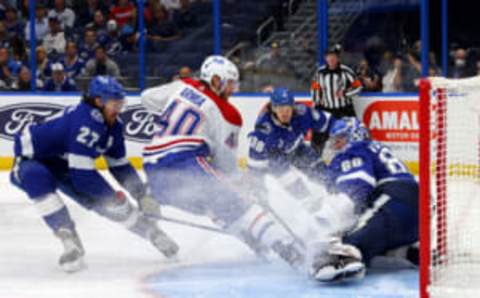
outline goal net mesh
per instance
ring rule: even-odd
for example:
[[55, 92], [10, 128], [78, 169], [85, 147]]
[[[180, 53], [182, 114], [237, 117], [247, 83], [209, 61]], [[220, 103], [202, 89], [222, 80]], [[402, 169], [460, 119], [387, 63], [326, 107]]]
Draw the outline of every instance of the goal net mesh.
[[430, 159], [429, 163], [430, 181], [430, 236], [429, 285], [427, 290], [430, 297], [480, 297], [480, 136], [480, 77], [452, 80], [441, 78], [430, 78], [430, 101], [429, 105], [430, 117]]

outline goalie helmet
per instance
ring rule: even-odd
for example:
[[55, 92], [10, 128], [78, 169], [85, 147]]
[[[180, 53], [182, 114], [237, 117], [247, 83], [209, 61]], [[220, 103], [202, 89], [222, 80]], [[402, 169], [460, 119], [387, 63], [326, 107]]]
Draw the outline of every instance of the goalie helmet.
[[[212, 55], [205, 59], [201, 66], [200, 73], [200, 79], [210, 84], [212, 79], [216, 74], [220, 79], [221, 84], [220, 93], [224, 90], [226, 86], [228, 81], [232, 81], [236, 85], [238, 85], [239, 75], [238, 69], [235, 64], [225, 57], [218, 55]], [[238, 89], [238, 86], [235, 87]]]
[[349, 144], [362, 141], [369, 140], [370, 138], [370, 134], [367, 128], [358, 120], [354, 117], [344, 117], [334, 122], [329, 132], [331, 139], [340, 138], [346, 138]]

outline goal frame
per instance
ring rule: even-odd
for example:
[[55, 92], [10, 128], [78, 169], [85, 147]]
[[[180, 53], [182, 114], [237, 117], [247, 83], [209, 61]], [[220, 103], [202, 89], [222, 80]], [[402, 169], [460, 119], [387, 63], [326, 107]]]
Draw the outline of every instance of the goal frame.
[[419, 228], [419, 243], [420, 247], [419, 264], [420, 298], [429, 298], [428, 289], [430, 282], [430, 269], [431, 233], [431, 226], [430, 191], [431, 175], [430, 167], [431, 163], [430, 144], [430, 140], [431, 126], [430, 128], [431, 116], [430, 109], [431, 97], [430, 99], [432, 85], [428, 78], [420, 79], [419, 88], [419, 122], [420, 127], [419, 142]]

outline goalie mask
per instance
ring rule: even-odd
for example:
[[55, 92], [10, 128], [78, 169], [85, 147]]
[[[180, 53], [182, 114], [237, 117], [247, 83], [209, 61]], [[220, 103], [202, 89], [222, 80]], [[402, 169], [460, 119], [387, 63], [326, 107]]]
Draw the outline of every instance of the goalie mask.
[[359, 121], [353, 117], [345, 117], [337, 121], [336, 120], [330, 130], [330, 140], [333, 151], [343, 151], [352, 145], [357, 142], [365, 141], [370, 139], [370, 135], [368, 129]]

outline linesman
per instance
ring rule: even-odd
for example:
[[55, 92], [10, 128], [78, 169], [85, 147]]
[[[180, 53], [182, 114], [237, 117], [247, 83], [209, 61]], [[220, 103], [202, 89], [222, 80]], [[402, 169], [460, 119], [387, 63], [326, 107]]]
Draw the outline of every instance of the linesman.
[[[350, 117], [356, 117], [353, 105], [353, 99], [359, 94], [362, 89], [361, 83], [354, 71], [348, 66], [340, 62], [340, 58], [341, 46], [337, 44], [328, 49], [325, 55], [326, 64], [319, 67], [316, 71], [313, 80], [311, 89], [314, 105], [325, 111], [330, 112], [335, 118]], [[314, 133], [312, 139], [312, 144], [320, 154], [321, 153], [328, 138], [328, 133]]]

